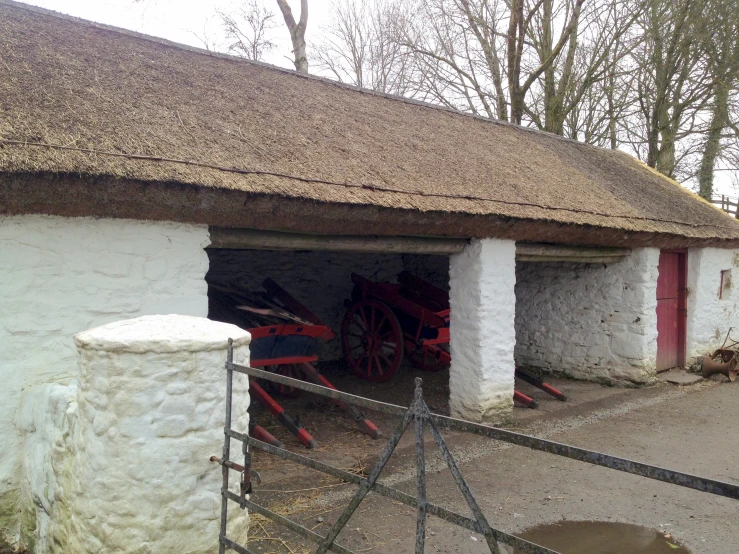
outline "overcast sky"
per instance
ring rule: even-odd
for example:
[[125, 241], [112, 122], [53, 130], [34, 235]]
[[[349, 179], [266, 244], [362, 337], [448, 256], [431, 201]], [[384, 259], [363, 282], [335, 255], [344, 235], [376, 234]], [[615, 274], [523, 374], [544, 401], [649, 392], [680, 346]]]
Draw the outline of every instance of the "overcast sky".
[[[228, 12], [230, 7], [237, 5], [239, 0], [22, 0], [26, 3], [106, 24], [113, 25], [164, 38], [177, 42], [199, 47], [204, 47], [203, 39], [220, 43], [224, 40], [222, 27], [217, 12], [222, 11]], [[265, 6], [275, 13], [275, 21], [281, 26], [273, 30], [273, 37], [278, 46], [264, 61], [290, 68], [294, 67], [289, 57], [291, 48], [289, 34], [283, 23], [282, 16], [274, 0], [262, 0]], [[310, 0], [309, 21], [306, 37], [315, 37], [328, 18], [328, 9], [333, 0]], [[300, 12], [299, 0], [289, 0], [297, 20]]]
[[[224, 44], [223, 30], [217, 14], [219, 10], [228, 12], [230, 7], [238, 4], [238, 0], [20, 0], [28, 3], [83, 18], [140, 32], [199, 47], [204, 47], [203, 39], [215, 44]], [[289, 68], [294, 68], [290, 56], [291, 46], [287, 30], [274, 0], [261, 0], [275, 15], [275, 20], [280, 26], [273, 31], [273, 39], [277, 46], [264, 60], [270, 63]], [[306, 36], [309, 43], [321, 34], [321, 28], [327, 24], [329, 19], [329, 8], [334, 0], [310, 0], [309, 22]], [[716, 175], [714, 191], [718, 194], [737, 195], [733, 187], [728, 173], [719, 171]], [[299, 0], [289, 0], [297, 20], [299, 12]]]

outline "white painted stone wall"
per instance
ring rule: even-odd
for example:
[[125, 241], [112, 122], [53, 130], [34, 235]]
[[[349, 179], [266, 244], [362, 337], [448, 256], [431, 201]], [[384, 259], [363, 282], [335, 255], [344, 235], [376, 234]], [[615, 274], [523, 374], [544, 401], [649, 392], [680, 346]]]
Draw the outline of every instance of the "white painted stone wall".
[[[687, 360], [689, 364], [699, 356], [704, 356], [722, 345], [730, 326], [734, 328], [732, 337], [739, 340], [739, 250], [708, 248], [691, 248], [688, 252], [688, 289]], [[721, 271], [725, 271], [723, 292], [721, 290]]]
[[[234, 362], [248, 364], [250, 334], [234, 326], [188, 316], [146, 316], [110, 324], [77, 334], [79, 373], [78, 387], [40, 386], [25, 395], [18, 422], [26, 434], [24, 466], [33, 505], [37, 505], [36, 554], [59, 553], [93, 554], [101, 552], [167, 554], [172, 552], [209, 553], [217, 549], [220, 520], [221, 469], [208, 458], [222, 453], [225, 410], [227, 338], [234, 338]], [[248, 429], [248, 377], [234, 373], [232, 427], [245, 433]], [[247, 523], [246, 513], [231, 504], [229, 534], [244, 541]], [[232, 442], [233, 458], [240, 457], [240, 443]], [[238, 474], [232, 472], [233, 491], [238, 491]]]
[[646, 383], [655, 377], [657, 325], [656, 320], [656, 288], [658, 272], [659, 248], [636, 249], [622, 262], [611, 264], [582, 264], [521, 262], [517, 263], [516, 304], [516, 363], [520, 366], [565, 373], [575, 378], [616, 383]]
[[450, 261], [449, 256], [409, 254], [403, 254], [403, 261], [404, 270], [408, 271], [427, 281], [443, 290], [449, 290], [449, 273]]
[[208, 227], [160, 222], [39, 216], [0, 217], [0, 369], [0, 528], [0, 534], [9, 534], [12, 541], [17, 538], [18, 500], [21, 443], [14, 421], [22, 390], [31, 385], [60, 380], [76, 374], [75, 350], [72, 337], [77, 332], [126, 317], [162, 313], [178, 313], [199, 316], [207, 315], [207, 288], [204, 278], [209, 261], [203, 249], [209, 242]]
[[509, 240], [486, 239], [474, 241], [461, 253], [450, 256], [450, 293], [451, 315], [450, 326], [452, 362], [450, 372], [450, 407], [452, 415], [477, 422], [499, 420], [512, 409], [514, 382], [514, 347], [516, 339], [514, 328], [515, 307], [515, 242]]
[[49, 383], [29, 387], [24, 390], [16, 419], [17, 430], [24, 436], [22, 453], [23, 469], [20, 491], [23, 527], [20, 543], [31, 552], [38, 554], [52, 551], [53, 543], [50, 539], [50, 529], [52, 525], [52, 515], [58, 515], [57, 502], [61, 492], [55, 471], [61, 471], [69, 457], [74, 427], [77, 421], [77, 380], [69, 384]]
[[[212, 249], [207, 251], [211, 261], [209, 275], [216, 279], [234, 283], [247, 290], [259, 290], [265, 278], [270, 277], [288, 291], [338, 333], [346, 310], [344, 301], [351, 298], [353, 284], [350, 276], [354, 272], [374, 281], [393, 281], [402, 270], [406, 269], [445, 288], [448, 281], [448, 258], [443, 256], [407, 255], [317, 251], [284, 252], [276, 251]], [[321, 360], [341, 359], [342, 355], [340, 342], [338, 338], [324, 345]]]

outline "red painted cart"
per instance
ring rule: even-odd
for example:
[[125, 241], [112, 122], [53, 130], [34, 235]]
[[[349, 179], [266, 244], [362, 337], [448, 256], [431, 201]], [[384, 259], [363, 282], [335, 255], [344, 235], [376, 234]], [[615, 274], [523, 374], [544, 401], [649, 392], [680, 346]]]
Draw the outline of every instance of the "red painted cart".
[[[222, 320], [234, 322], [247, 329], [251, 335], [250, 352], [251, 356], [250, 365], [296, 379], [307, 379], [327, 388], [336, 388], [312, 366], [317, 361], [321, 340], [326, 341], [335, 337], [335, 333], [315, 315], [271, 279], [266, 279], [262, 285], [266, 292], [255, 294], [211, 283], [211, 316], [220, 315]], [[299, 419], [291, 417], [258, 382], [250, 380], [251, 392], [257, 400], [308, 448], [316, 447], [316, 442], [308, 432], [300, 426]], [[348, 413], [357, 423], [362, 431], [374, 438], [378, 438], [380, 434], [376, 426], [356, 407], [337, 401], [337, 406]], [[293, 387], [267, 382], [265, 386], [273, 393], [292, 396], [298, 392]], [[266, 437], [266, 431], [258, 426], [253, 431]], [[264, 325], [269, 320], [272, 324]]]
[[[449, 349], [449, 323], [450, 309], [448, 293], [408, 272], [401, 272], [397, 284], [370, 281], [354, 273], [351, 277], [355, 285], [348, 308], [342, 323], [341, 334], [342, 346], [347, 363], [360, 378], [376, 382], [386, 382], [397, 372], [404, 356], [415, 366], [425, 371], [438, 371], [447, 367], [451, 361]], [[516, 369], [516, 376], [564, 401], [565, 395], [526, 372]], [[535, 400], [515, 390], [513, 399], [529, 407], [536, 407]]]
[[375, 283], [354, 273], [351, 277], [355, 285], [353, 293], [353, 303], [349, 306], [342, 323], [341, 334], [342, 345], [345, 357], [352, 370], [361, 378], [377, 382], [388, 381], [397, 371], [405, 354], [413, 364], [425, 370], [436, 371], [448, 365], [451, 359], [447, 349], [449, 341], [449, 306], [448, 297], [444, 291], [404, 271], [398, 278], [399, 284]]

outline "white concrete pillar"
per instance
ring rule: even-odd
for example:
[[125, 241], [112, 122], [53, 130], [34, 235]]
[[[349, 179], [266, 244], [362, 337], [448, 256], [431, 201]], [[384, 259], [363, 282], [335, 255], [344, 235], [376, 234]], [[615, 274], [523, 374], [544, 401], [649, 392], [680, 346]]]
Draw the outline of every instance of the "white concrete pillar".
[[450, 375], [450, 407], [452, 415], [477, 422], [498, 420], [512, 409], [514, 384], [515, 308], [515, 241], [495, 239], [474, 240], [464, 251], [450, 257], [450, 295], [451, 315], [450, 328], [452, 361]]
[[[49, 529], [49, 551], [88, 554], [103, 552], [163, 554], [177, 552], [203, 554], [217, 551], [219, 531], [221, 475], [220, 467], [208, 461], [211, 455], [221, 456], [225, 407], [227, 338], [234, 338], [234, 361], [248, 365], [250, 335], [238, 327], [195, 317], [170, 315], [150, 316], [108, 324], [75, 335], [79, 366], [76, 418], [66, 459], [56, 462], [54, 511]], [[248, 378], [234, 373], [232, 427], [242, 432], [248, 432]], [[247, 514], [231, 503], [230, 536], [244, 534], [247, 522]], [[240, 443], [232, 442], [232, 457], [240, 456]]]

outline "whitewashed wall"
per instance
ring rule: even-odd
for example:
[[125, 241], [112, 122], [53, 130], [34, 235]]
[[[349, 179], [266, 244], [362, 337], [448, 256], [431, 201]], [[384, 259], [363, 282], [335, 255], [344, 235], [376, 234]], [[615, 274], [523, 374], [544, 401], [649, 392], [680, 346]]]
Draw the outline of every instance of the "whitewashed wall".
[[[338, 333], [346, 310], [344, 301], [351, 298], [353, 284], [350, 277], [353, 272], [373, 281], [393, 281], [402, 270], [406, 269], [443, 287], [448, 284], [448, 257], [437, 256], [315, 251], [288, 252], [276, 251], [212, 249], [207, 251], [211, 262], [208, 276], [218, 280], [237, 284], [245, 290], [261, 290], [261, 284], [268, 276], [273, 279]], [[339, 337], [324, 345], [321, 360], [341, 359], [342, 355]]]
[[410, 254], [403, 254], [403, 265], [405, 270], [410, 272], [438, 287], [444, 290], [449, 290], [449, 283], [450, 277], [449, 273], [450, 265], [450, 258], [447, 256]]
[[203, 249], [209, 242], [207, 226], [122, 220], [37, 216], [0, 217], [0, 431], [0, 529], [14, 529], [18, 514], [18, 485], [21, 447], [14, 419], [23, 389], [31, 385], [70, 378], [76, 373], [75, 350], [72, 337], [77, 332], [123, 318], [147, 314], [176, 313], [199, 316], [207, 316], [207, 289], [204, 278], [209, 262]]
[[22, 470], [20, 481], [21, 534], [19, 543], [33, 554], [50, 554], [54, 543], [51, 531], [58, 520], [58, 501], [64, 493], [64, 484], [60, 485], [56, 473], [69, 464], [75, 426], [78, 422], [77, 381], [73, 380], [70, 384], [48, 383], [24, 388], [15, 421], [18, 431], [23, 435]]
[[452, 360], [450, 371], [450, 408], [452, 415], [477, 422], [484, 421], [497, 422], [513, 408], [514, 374], [514, 348], [515, 342], [514, 321], [516, 305], [514, 291], [516, 278], [515, 242], [510, 240], [485, 239], [475, 240], [460, 253], [450, 257], [450, 344]]
[[655, 248], [635, 249], [623, 262], [612, 264], [586, 264], [521, 262], [517, 263], [516, 304], [516, 361], [520, 366], [560, 372], [579, 379], [642, 383], [649, 381], [655, 374], [657, 325], [656, 320], [656, 289], [658, 270], [659, 250]]
[[[249, 333], [231, 325], [184, 315], [155, 315], [116, 322], [79, 333], [74, 338], [78, 351], [79, 376], [76, 386], [42, 385], [25, 390], [18, 421], [24, 434], [24, 466], [27, 520], [36, 519], [34, 538], [36, 554], [95, 554], [99, 552], [140, 553], [143, 545], [150, 554], [178, 552], [205, 554], [216, 550], [219, 537], [221, 469], [208, 459], [222, 452], [226, 397], [226, 373], [223, 367], [229, 338], [233, 338], [235, 363], [249, 364]], [[248, 376], [233, 374], [232, 428], [242, 432], [248, 431]], [[246, 513], [231, 505], [229, 536], [243, 542], [247, 528]], [[240, 456], [240, 443], [231, 441], [235, 459]], [[238, 492], [238, 479], [234, 479], [232, 489]]]
[[[704, 356], [722, 344], [730, 327], [735, 327], [731, 337], [739, 340], [739, 251], [735, 250], [712, 248], [691, 248], [688, 253], [688, 292], [687, 351], [688, 364], [697, 356]], [[723, 290], [720, 299], [721, 271], [726, 271]]]

